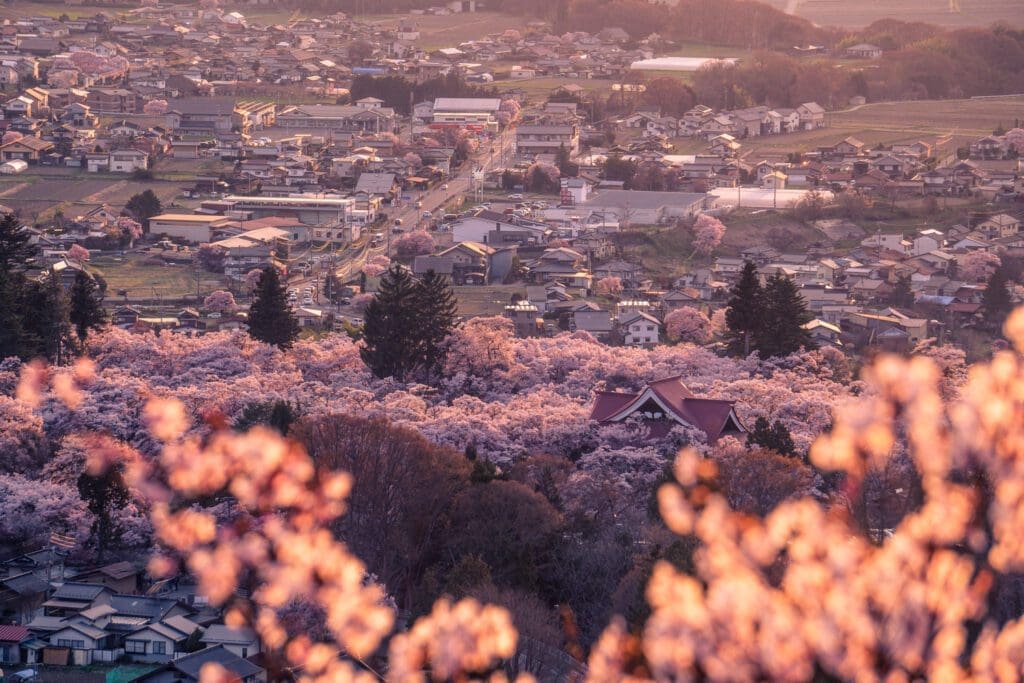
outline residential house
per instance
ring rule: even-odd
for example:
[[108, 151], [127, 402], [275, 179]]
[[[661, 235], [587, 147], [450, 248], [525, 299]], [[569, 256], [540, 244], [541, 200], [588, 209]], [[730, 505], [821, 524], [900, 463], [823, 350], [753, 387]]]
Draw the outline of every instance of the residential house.
[[22, 651], [23, 644], [30, 639], [30, 632], [25, 626], [1, 624], [0, 629], [0, 666], [16, 665], [26, 661], [26, 657]]
[[215, 624], [208, 626], [200, 641], [208, 647], [214, 647], [221, 646], [236, 656], [245, 659], [261, 652], [261, 645], [259, 637], [253, 629], [246, 627], [232, 627], [221, 624]]
[[140, 572], [131, 562], [121, 561], [80, 573], [75, 576], [76, 581], [105, 586], [120, 594], [131, 594], [137, 592]]
[[151, 622], [124, 634], [124, 652], [133, 662], [165, 663], [184, 653], [187, 641], [194, 633], [203, 631], [199, 625], [183, 616], [173, 616], [159, 621]]
[[650, 314], [642, 312], [630, 312], [624, 315], [620, 314], [618, 321], [618, 325], [624, 345], [650, 348], [660, 343], [660, 330], [661, 324], [659, 320]]
[[213, 134], [230, 132], [234, 129], [242, 129], [243, 117], [236, 107], [235, 98], [226, 96], [216, 97], [189, 97], [172, 100], [169, 104], [169, 109], [166, 115], [169, 127], [174, 130], [180, 132]]
[[574, 124], [551, 125], [545, 124], [519, 124], [515, 130], [515, 143], [517, 153], [526, 156], [534, 156], [538, 154], [556, 154], [563, 148], [571, 155], [575, 155], [579, 150], [580, 139], [578, 126]]
[[30, 164], [38, 164], [42, 156], [53, 151], [54, 143], [34, 137], [26, 136], [19, 139], [0, 145], [0, 162], [7, 162], [15, 160], [22, 160]]
[[986, 160], [993, 159], [1001, 159], [1005, 156], [1007, 149], [1007, 145], [1003, 136], [988, 135], [977, 140], [971, 143], [969, 147], [969, 158], [974, 159]]
[[49, 664], [85, 666], [100, 662], [110, 662], [118, 660], [122, 653], [116, 646], [116, 637], [103, 629], [87, 623], [70, 622], [42, 638], [50, 645], [47, 651], [48, 658], [44, 661]]
[[123, 149], [114, 151], [109, 154], [108, 165], [109, 171], [115, 173], [133, 173], [137, 171], [144, 171], [148, 169], [149, 165], [149, 155], [142, 151], [135, 149]]
[[804, 130], [811, 130], [826, 127], [825, 109], [815, 102], [809, 102], [799, 105], [796, 109], [800, 123], [800, 128]]
[[975, 231], [990, 239], [1010, 237], [1019, 233], [1021, 226], [1021, 221], [1015, 217], [1004, 213], [990, 217], [975, 226]]
[[231, 678], [242, 683], [264, 683], [267, 679], [266, 671], [249, 660], [236, 655], [223, 646], [215, 646], [175, 659], [155, 670], [149, 671], [130, 679], [127, 683], [199, 683], [202, 667], [208, 664], [216, 664], [226, 670]]
[[92, 114], [101, 115], [135, 114], [139, 109], [139, 99], [137, 94], [132, 90], [121, 88], [94, 88], [89, 90], [85, 104], [89, 107]]
[[584, 331], [592, 335], [600, 341], [607, 342], [614, 328], [614, 324], [610, 312], [591, 302], [583, 302], [570, 309], [572, 320], [572, 330], [577, 331]]
[[697, 429], [704, 432], [709, 443], [713, 443], [722, 436], [730, 435], [739, 437], [746, 432], [734, 409], [735, 401], [698, 398], [684, 385], [680, 376], [653, 381], [637, 393], [597, 391], [589, 419], [604, 424], [622, 423], [633, 418], [639, 418], [644, 425], [647, 438], [661, 438], [677, 427]]
[[504, 316], [512, 321], [515, 335], [522, 338], [540, 336], [543, 330], [543, 324], [538, 307], [532, 302], [522, 300], [504, 307]]
[[865, 59], [877, 59], [881, 57], [883, 53], [883, 49], [877, 45], [866, 43], [860, 43], [851, 46], [844, 49], [844, 55], [850, 58]]

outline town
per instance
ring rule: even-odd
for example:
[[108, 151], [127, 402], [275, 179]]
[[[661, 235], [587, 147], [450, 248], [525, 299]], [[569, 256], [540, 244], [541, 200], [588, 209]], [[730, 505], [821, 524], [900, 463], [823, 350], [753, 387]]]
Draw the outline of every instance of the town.
[[[767, 658], [733, 677], [710, 651], [667, 662], [639, 644], [658, 619], [674, 618], [661, 566], [707, 582], [699, 600], [712, 602], [711, 549], [806, 500], [836, 546], [857, 542], [857, 554], [890, 552], [887, 541], [978, 470], [1017, 480], [942, 430], [983, 429], [959, 411], [1005, 380], [974, 386], [988, 370], [1016, 377], [1024, 280], [1024, 37], [1018, 20], [966, 28], [957, 2], [935, 24], [886, 18], [831, 27], [818, 3], [570, 1], [543, 7], [517, 0], [419, 2], [287, 4], [8, 0], [0, 9], [0, 679], [18, 681], [349, 680], [354, 671], [382, 680], [485, 680], [490, 673], [555, 681], [688, 678], [695, 671], [712, 680], [807, 680]], [[751, 536], [722, 551], [758, 565], [764, 609], [790, 588], [773, 577], [810, 560]], [[994, 524], [913, 542], [968, 555], [1014, 530]], [[1003, 621], [1019, 618], [1011, 600], [1018, 565], [989, 556]], [[848, 681], [856, 667], [806, 634], [816, 671]], [[445, 614], [480, 651], [437, 658]], [[965, 450], [928, 465], [918, 421], [942, 436], [936, 448]], [[977, 79], [935, 57], [947, 52], [988, 70]], [[918, 677], [925, 665], [887, 653], [886, 666]], [[707, 497], [719, 496], [738, 518], [721, 523]], [[860, 400], [891, 401], [860, 414]], [[694, 519], [724, 528], [718, 540]], [[851, 640], [854, 626], [829, 624]]]

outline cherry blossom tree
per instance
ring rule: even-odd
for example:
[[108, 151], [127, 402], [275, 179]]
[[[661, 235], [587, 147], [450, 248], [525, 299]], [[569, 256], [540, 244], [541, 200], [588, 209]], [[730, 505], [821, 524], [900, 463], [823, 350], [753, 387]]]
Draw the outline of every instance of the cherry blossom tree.
[[403, 157], [403, 161], [407, 164], [409, 164], [412, 168], [416, 169], [420, 168], [423, 164], [422, 158], [417, 154], [413, 152], [407, 152]]
[[986, 281], [995, 271], [1001, 263], [998, 255], [982, 250], [974, 250], [962, 256], [957, 259], [960, 275], [968, 281], [977, 282]]
[[529, 190], [535, 192], [549, 193], [558, 192], [560, 185], [560, 170], [555, 166], [545, 162], [535, 162], [528, 168], [524, 177], [524, 182]]
[[705, 314], [694, 308], [687, 306], [682, 306], [671, 311], [665, 318], [665, 327], [668, 338], [673, 341], [679, 341], [696, 344], [705, 344], [710, 341], [712, 332], [711, 322]]
[[75, 261], [80, 263], [89, 260], [89, 250], [77, 244], [73, 244], [67, 251], [67, 258], [70, 260]]
[[606, 277], [599, 280], [595, 285], [595, 289], [599, 295], [612, 297], [617, 296], [623, 292], [623, 284], [621, 278], [617, 277]]
[[352, 298], [352, 307], [359, 312], [365, 312], [366, 308], [373, 299], [375, 295], [368, 293], [360, 293]]
[[430, 233], [424, 230], [416, 230], [405, 234], [394, 241], [394, 247], [398, 255], [404, 258], [410, 258], [414, 256], [428, 254], [432, 253], [436, 245], [434, 238]]
[[157, 115], [167, 113], [169, 105], [166, 99], [152, 99], [145, 103], [143, 107], [143, 113], [150, 115]]
[[15, 131], [11, 130], [6, 132], [5, 132], [0, 140], [0, 144], [7, 144], [21, 139], [24, 137], [22, 133]]
[[46, 543], [51, 532], [55, 532], [70, 536], [83, 542], [88, 538], [92, 517], [74, 486], [31, 479], [22, 474], [0, 474], [0, 544], [9, 547], [40, 547]]
[[718, 218], [705, 214], [700, 214], [695, 221], [693, 228], [694, 240], [693, 244], [695, 253], [705, 256], [710, 255], [719, 245], [726, 232], [726, 227]]
[[246, 293], [251, 295], [255, 290], [258, 285], [259, 281], [262, 276], [262, 269], [256, 268], [247, 272], [243, 280], [243, 286]]
[[131, 243], [142, 236], [143, 232], [143, 228], [141, 224], [128, 216], [121, 216], [115, 221], [107, 225], [104, 231], [110, 238], [129, 243]]
[[212, 312], [225, 313], [231, 313], [237, 309], [237, 305], [231, 292], [224, 290], [216, 290], [204, 298], [203, 304], [204, 308]]
[[1024, 128], [1017, 127], [1009, 130], [1005, 136], [1005, 141], [1009, 149], [1019, 154], [1024, 154]]

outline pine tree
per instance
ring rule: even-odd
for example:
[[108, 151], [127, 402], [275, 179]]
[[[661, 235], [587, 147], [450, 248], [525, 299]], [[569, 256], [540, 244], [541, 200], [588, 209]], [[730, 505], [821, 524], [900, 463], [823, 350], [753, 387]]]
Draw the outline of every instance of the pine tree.
[[79, 342], [84, 344], [90, 330], [99, 330], [103, 328], [107, 321], [106, 313], [102, 306], [102, 295], [94, 278], [84, 271], [78, 271], [71, 289], [69, 318], [75, 329]]
[[422, 301], [420, 285], [415, 282], [407, 270], [395, 263], [381, 278], [378, 292], [365, 310], [363, 332], [365, 345], [360, 352], [362, 358], [374, 375], [381, 378], [393, 377], [402, 382], [422, 361], [422, 348], [419, 342], [419, 326], [423, 323], [418, 307]]
[[25, 332], [22, 357], [42, 356], [52, 363], [59, 365], [69, 358], [75, 347], [69, 316], [69, 303], [67, 294], [62, 285], [59, 276], [51, 272], [40, 280], [29, 283], [26, 292], [22, 325]]
[[990, 277], [982, 296], [982, 309], [985, 321], [994, 328], [1000, 327], [1013, 306], [1007, 278], [1003, 268], [999, 266]]
[[117, 539], [119, 531], [112, 520], [113, 512], [124, 507], [131, 499], [121, 471], [118, 467], [110, 467], [102, 474], [94, 476], [85, 471], [79, 478], [77, 484], [80, 496], [94, 516], [92, 530], [95, 536], [97, 545], [97, 560], [102, 561], [106, 548]]
[[253, 338], [285, 349], [291, 346], [299, 331], [299, 326], [293, 311], [287, 299], [287, 290], [275, 267], [264, 268], [254, 293], [254, 299], [249, 312], [249, 333]]
[[31, 243], [31, 235], [24, 227], [14, 214], [9, 213], [0, 218], [0, 271], [6, 274], [25, 266], [27, 262], [34, 258], [37, 252], [36, 246]]
[[149, 228], [149, 219], [162, 213], [162, 205], [158, 197], [150, 188], [143, 192], [132, 196], [125, 206], [126, 210], [135, 216], [148, 233]]
[[762, 358], [788, 355], [796, 352], [803, 348], [815, 348], [809, 333], [803, 326], [812, 319], [807, 309], [806, 302], [793, 281], [784, 275], [777, 273], [768, 280], [764, 288], [763, 307], [764, 322], [755, 336], [756, 348]]
[[22, 323], [22, 309], [24, 289], [24, 277], [19, 273], [7, 273], [0, 270], [0, 359], [11, 357], [19, 357], [27, 360], [25, 352], [25, 333]]
[[758, 446], [785, 455], [796, 455], [796, 448], [789, 431], [782, 422], [777, 420], [772, 424], [764, 417], [758, 417], [753, 429], [748, 435], [747, 446]]
[[453, 330], [458, 309], [458, 304], [453, 290], [448, 279], [428, 269], [419, 284], [418, 291], [419, 303], [417, 307], [421, 323], [417, 328], [422, 367], [426, 372], [434, 372], [439, 370], [443, 364], [446, 354], [444, 342]]
[[725, 316], [727, 328], [725, 336], [730, 354], [746, 357], [754, 350], [754, 343], [759, 330], [764, 323], [764, 315], [763, 302], [764, 294], [755, 264], [748, 261], [744, 267], [739, 280], [732, 289]]
[[911, 279], [909, 275], [905, 275], [897, 278], [892, 291], [888, 298], [888, 303], [893, 306], [900, 307], [908, 307], [913, 306], [915, 299], [911, 284]]

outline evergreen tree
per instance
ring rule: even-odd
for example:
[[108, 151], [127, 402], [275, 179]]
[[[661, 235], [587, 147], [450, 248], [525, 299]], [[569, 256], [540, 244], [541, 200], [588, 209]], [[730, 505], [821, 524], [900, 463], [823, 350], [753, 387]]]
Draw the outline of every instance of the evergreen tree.
[[958, 263], [956, 259], [951, 259], [946, 269], [946, 275], [949, 279], [954, 280], [958, 279], [959, 273], [959, 267]]
[[92, 276], [83, 271], [78, 271], [71, 289], [69, 318], [74, 327], [79, 343], [84, 344], [90, 330], [99, 330], [103, 328], [107, 321], [106, 313], [102, 306], [102, 295], [96, 282]]
[[578, 175], [579, 171], [579, 165], [571, 161], [571, 156], [567, 147], [563, 144], [561, 144], [555, 158], [555, 165], [557, 166], [562, 177], [574, 177]]
[[25, 341], [25, 333], [22, 323], [22, 310], [24, 287], [24, 277], [19, 273], [7, 273], [0, 270], [0, 359], [11, 357], [27, 358], [24, 347]]
[[994, 328], [999, 328], [1013, 307], [1011, 296], [1006, 275], [1002, 267], [998, 267], [990, 277], [982, 296], [982, 310], [985, 321]]
[[120, 469], [116, 467], [111, 467], [96, 477], [86, 472], [79, 477], [77, 484], [80, 496], [94, 516], [92, 529], [97, 545], [97, 561], [102, 562], [105, 550], [109, 545], [117, 540], [118, 530], [112, 520], [112, 513], [130, 503], [130, 496]]
[[249, 312], [249, 333], [253, 338], [283, 349], [289, 348], [298, 334], [299, 326], [293, 311], [287, 299], [287, 292], [278, 272], [274, 267], [264, 268], [254, 293], [254, 299]]
[[29, 261], [34, 258], [37, 252], [36, 246], [31, 243], [31, 235], [24, 227], [14, 214], [9, 213], [0, 218], [0, 272], [7, 273], [21, 269]]
[[408, 271], [395, 263], [381, 278], [378, 292], [365, 309], [363, 333], [365, 346], [359, 351], [363, 360], [376, 377], [393, 377], [402, 381], [419, 365], [423, 356], [419, 328], [423, 321], [418, 308], [422, 301], [421, 290]]
[[784, 275], [777, 273], [768, 280], [764, 289], [763, 305], [764, 309], [764, 321], [755, 337], [757, 350], [762, 358], [788, 355], [796, 352], [803, 348], [815, 348], [808, 332], [803, 326], [813, 318], [807, 310], [806, 302], [793, 281]]
[[796, 455], [796, 448], [789, 431], [782, 422], [777, 420], [772, 424], [764, 417], [759, 417], [755, 422], [754, 428], [748, 435], [747, 446], [758, 446], [785, 455]]
[[22, 358], [41, 356], [55, 364], [62, 364], [75, 349], [75, 341], [72, 335], [68, 297], [57, 274], [51, 272], [40, 280], [29, 283], [26, 290], [22, 325], [24, 330]]
[[888, 298], [888, 303], [893, 306], [898, 307], [908, 307], [913, 306], [915, 299], [911, 284], [911, 277], [908, 275], [898, 277], [891, 293]]
[[143, 192], [133, 195], [125, 205], [125, 209], [133, 215], [142, 225], [144, 229], [148, 232], [149, 228], [149, 219], [162, 213], [162, 205], [158, 197], [150, 188]]
[[417, 328], [422, 367], [428, 372], [438, 371], [443, 364], [446, 355], [445, 340], [453, 330], [459, 305], [448, 279], [429, 269], [420, 281], [418, 295], [419, 303], [417, 307], [421, 323]]
[[733, 355], [745, 357], [753, 351], [756, 337], [764, 321], [763, 298], [764, 294], [755, 264], [747, 261], [739, 279], [732, 289], [725, 316], [727, 328], [725, 335], [729, 352]]
[[244, 406], [241, 413], [234, 423], [234, 428], [239, 431], [246, 431], [257, 425], [265, 425], [274, 429], [283, 436], [287, 436], [291, 426], [300, 417], [300, 412], [297, 406], [288, 401], [278, 399], [273, 401], [251, 403]]

